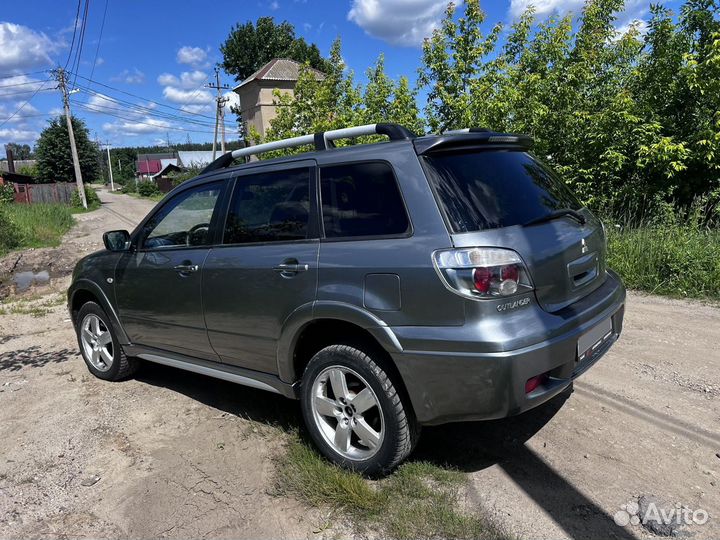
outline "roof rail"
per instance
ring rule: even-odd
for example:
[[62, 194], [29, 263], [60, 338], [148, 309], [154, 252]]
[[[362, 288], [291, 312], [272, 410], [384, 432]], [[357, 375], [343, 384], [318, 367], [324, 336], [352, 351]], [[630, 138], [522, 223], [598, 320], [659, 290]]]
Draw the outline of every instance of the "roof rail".
[[442, 135], [453, 135], [457, 134], [478, 133], [490, 132], [493, 131], [487, 128], [479, 127], [472, 127], [474, 128], [469, 128], [450, 130], [442, 132]]
[[200, 174], [228, 167], [235, 159], [248, 156], [277, 150], [286, 149], [309, 145], [313, 145], [318, 152], [334, 147], [334, 140], [373, 135], [386, 135], [392, 140], [410, 140], [418, 137], [413, 133], [401, 125], [390, 123], [378, 123], [339, 129], [265, 143], [236, 150], [221, 156], [206, 167]]

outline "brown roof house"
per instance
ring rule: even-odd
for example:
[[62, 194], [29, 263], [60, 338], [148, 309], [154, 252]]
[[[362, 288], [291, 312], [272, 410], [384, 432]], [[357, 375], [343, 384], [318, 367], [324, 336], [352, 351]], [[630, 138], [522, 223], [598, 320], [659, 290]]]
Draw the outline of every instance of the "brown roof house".
[[[274, 93], [275, 89], [292, 95], [299, 76], [302, 65], [294, 60], [286, 59], [273, 59], [266, 64], [233, 89], [239, 96], [241, 114], [246, 132], [252, 125], [263, 137], [270, 126], [270, 121], [277, 116]], [[320, 81], [324, 76], [320, 71], [310, 68], [315, 75]]]

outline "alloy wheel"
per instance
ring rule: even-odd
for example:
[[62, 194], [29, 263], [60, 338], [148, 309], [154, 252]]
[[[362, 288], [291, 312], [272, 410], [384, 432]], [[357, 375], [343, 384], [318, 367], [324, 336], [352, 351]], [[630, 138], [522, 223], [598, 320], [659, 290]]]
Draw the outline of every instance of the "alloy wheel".
[[384, 436], [384, 425], [383, 412], [378, 398], [366, 380], [355, 371], [344, 366], [330, 366], [321, 372], [313, 383], [311, 397], [311, 407], [314, 421], [326, 442], [338, 453], [347, 458], [355, 460], [364, 460], [373, 456], [380, 449]]
[[112, 337], [109, 329], [101, 319], [96, 315], [91, 313], [84, 318], [81, 324], [81, 342], [85, 356], [95, 369], [104, 372], [109, 370], [113, 363], [114, 355]]

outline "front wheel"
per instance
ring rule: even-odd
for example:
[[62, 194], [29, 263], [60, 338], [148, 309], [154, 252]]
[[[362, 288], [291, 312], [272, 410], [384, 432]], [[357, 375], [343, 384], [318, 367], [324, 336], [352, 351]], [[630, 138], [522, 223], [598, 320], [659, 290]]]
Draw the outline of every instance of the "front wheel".
[[130, 376], [137, 370], [137, 360], [127, 357], [118, 341], [114, 331], [104, 310], [96, 302], [87, 302], [81, 308], [77, 316], [77, 338], [83, 358], [90, 372], [100, 379], [112, 381], [120, 380]]
[[407, 407], [387, 373], [372, 357], [361, 350], [347, 345], [332, 345], [321, 350], [312, 358], [302, 378], [301, 405], [304, 419], [313, 440], [323, 455], [339, 465], [370, 475], [384, 473], [394, 468], [407, 457], [416, 443], [419, 433], [412, 411]]

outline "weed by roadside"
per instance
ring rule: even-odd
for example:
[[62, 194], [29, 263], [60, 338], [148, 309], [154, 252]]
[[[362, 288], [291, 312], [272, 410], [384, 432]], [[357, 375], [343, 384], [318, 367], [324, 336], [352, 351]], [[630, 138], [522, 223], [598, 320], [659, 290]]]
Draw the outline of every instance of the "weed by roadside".
[[83, 206], [78, 191], [74, 191], [71, 199], [72, 213], [83, 213], [92, 211], [100, 208], [101, 202], [95, 189], [85, 184], [84, 188], [87, 205], [87, 210]]
[[277, 489], [280, 494], [294, 497], [312, 507], [329, 507], [335, 515], [349, 517], [357, 531], [370, 530], [378, 532], [381, 537], [391, 537], [401, 540], [419, 538], [504, 539], [512, 537], [487, 516], [467, 514], [459, 510], [459, 493], [467, 480], [463, 473], [422, 462], [408, 462], [400, 466], [393, 474], [381, 480], [370, 481], [357, 474], [332, 465], [300, 440], [297, 435], [291, 435], [286, 454], [278, 466]]
[[[36, 318], [43, 317], [51, 312], [52, 308], [65, 304], [65, 298], [63, 294], [59, 294], [48, 297], [38, 296], [34, 296], [18, 299], [11, 302], [0, 303], [0, 316], [9, 315], [29, 315]], [[38, 300], [45, 300], [40, 302]]]
[[63, 235], [70, 229], [74, 222], [70, 206], [55, 204], [12, 204], [0, 205], [0, 256], [13, 249], [32, 247], [42, 247], [58, 245]]

